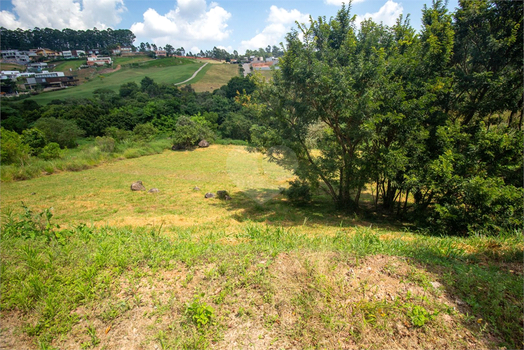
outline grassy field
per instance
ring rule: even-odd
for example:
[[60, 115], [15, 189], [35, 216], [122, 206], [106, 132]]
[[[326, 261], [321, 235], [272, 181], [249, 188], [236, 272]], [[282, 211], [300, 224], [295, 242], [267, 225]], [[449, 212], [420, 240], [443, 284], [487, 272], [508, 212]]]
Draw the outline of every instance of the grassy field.
[[[344, 215], [318, 195], [309, 207], [292, 207], [277, 191], [292, 174], [240, 146], [217, 146], [191, 151], [166, 151], [157, 155], [123, 160], [80, 172], [64, 172], [27, 181], [2, 184], [1, 276], [0, 310], [2, 318], [0, 348], [33, 349], [282, 349], [362, 349], [465, 349], [522, 348], [523, 251], [522, 232], [495, 237], [435, 237], [426, 232], [410, 232], [400, 223], [382, 221], [370, 215]], [[232, 200], [204, 199], [204, 193], [227, 189]], [[148, 189], [158, 188], [159, 193], [132, 192], [129, 185], [140, 179]]]
[[[96, 72], [88, 81], [79, 86], [73, 87], [63, 90], [39, 94], [30, 98], [41, 104], [46, 104], [55, 99], [79, 98], [92, 96], [93, 91], [100, 88], [107, 88], [117, 92], [121, 85], [132, 81], [139, 83], [146, 76], [150, 77], [158, 83], [166, 83], [170, 84], [186, 80], [201, 66], [201, 63], [191, 63], [174, 66], [158, 67], [122, 68], [111, 73], [104, 73], [100, 74], [100, 71]], [[203, 75], [199, 74], [194, 80], [196, 81]]]
[[198, 82], [194, 83], [192, 81], [192, 86], [196, 92], [202, 92], [206, 91], [211, 92], [215, 90], [228, 83], [230, 79], [234, 77], [239, 75], [238, 69], [238, 65], [224, 64], [216, 64], [212, 65], [209, 65], [209, 69], [203, 77]]
[[13, 71], [15, 70], [20, 71], [25, 71], [26, 67], [22, 65], [20, 65], [9, 63], [0, 63], [0, 70]]

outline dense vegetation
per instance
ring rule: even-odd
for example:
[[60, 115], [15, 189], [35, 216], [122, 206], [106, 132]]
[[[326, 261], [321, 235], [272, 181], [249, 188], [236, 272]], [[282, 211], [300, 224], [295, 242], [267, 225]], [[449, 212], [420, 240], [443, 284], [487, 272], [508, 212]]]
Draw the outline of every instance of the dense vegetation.
[[99, 30], [96, 28], [85, 30], [78, 30], [66, 29], [60, 30], [48, 28], [37, 28], [25, 30], [19, 29], [15, 30], [11, 30], [1, 27], [0, 32], [2, 39], [0, 44], [2, 50], [14, 49], [21, 50], [27, 50], [42, 47], [59, 51], [74, 49], [83, 49], [81, 50], [95, 49], [108, 50], [119, 46], [126, 47], [131, 47], [136, 36], [130, 30], [124, 29], [118, 29], [114, 30], [110, 28], [103, 30]]
[[287, 36], [287, 50], [271, 83], [259, 83], [258, 103], [250, 103], [264, 122], [251, 136], [260, 148], [279, 153], [275, 145], [283, 145], [293, 150], [299, 161], [295, 173], [311, 186], [325, 191], [340, 208], [353, 211], [359, 210], [361, 193], [367, 187], [373, 191], [375, 209], [395, 213], [445, 234], [462, 234], [474, 232], [496, 233], [522, 228], [523, 167], [522, 160], [523, 47], [522, 2], [462, 1], [454, 16], [447, 12], [443, 1], [435, 1], [432, 7], [423, 9], [423, 30], [419, 35], [400, 17], [393, 28], [365, 20], [357, 32], [349, 8], [343, 7], [334, 19], [319, 18]]

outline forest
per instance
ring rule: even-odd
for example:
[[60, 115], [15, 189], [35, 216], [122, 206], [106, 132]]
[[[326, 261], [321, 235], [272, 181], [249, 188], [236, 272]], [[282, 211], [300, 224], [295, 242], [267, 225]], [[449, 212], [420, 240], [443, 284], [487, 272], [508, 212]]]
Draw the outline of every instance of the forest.
[[80, 49], [84, 50], [93, 49], [99, 49], [108, 50], [119, 46], [126, 47], [131, 47], [136, 36], [129, 30], [125, 29], [118, 29], [114, 30], [110, 28], [103, 30], [99, 30], [96, 28], [85, 30], [79, 30], [65, 29], [61, 30], [48, 28], [37, 28], [25, 30], [22, 29], [12, 30], [0, 26], [0, 35], [2, 39], [0, 44], [1, 50], [25, 50], [39, 48], [41, 47], [59, 51], [74, 49]]
[[[390, 27], [367, 20], [357, 30], [350, 6], [342, 8], [334, 19], [318, 18], [288, 34], [279, 70], [275, 70], [271, 82], [254, 75], [248, 78], [235, 77], [225, 86], [210, 93], [195, 93], [190, 86], [182, 88], [160, 84], [146, 77], [140, 82], [121, 85], [119, 93], [101, 89], [90, 99], [55, 101], [43, 107], [30, 100], [2, 103], [2, 164], [20, 162], [20, 154], [4, 146], [8, 134], [21, 140], [36, 129], [54, 130], [53, 123], [71, 122], [69, 136], [118, 138], [114, 131], [132, 132], [138, 125], [159, 134], [169, 135], [184, 148], [196, 145], [201, 138], [242, 140], [285, 166], [284, 148], [292, 151], [299, 161], [293, 170], [297, 178], [287, 191], [288, 197], [307, 202], [313, 193], [322, 192], [342, 211], [353, 212], [368, 210], [389, 215], [444, 234], [467, 235], [477, 233], [497, 234], [522, 229], [523, 196], [522, 129], [523, 117], [522, 2], [461, 1], [456, 13], [449, 13], [441, 0], [422, 10], [423, 29], [419, 34], [409, 25], [409, 18], [399, 18], [394, 26]], [[372, 207], [361, 204], [361, 194], [367, 187], [373, 193]], [[60, 142], [48, 134], [47, 140], [58, 143], [61, 148], [75, 146], [74, 140]], [[39, 153], [28, 149], [21, 154]]]

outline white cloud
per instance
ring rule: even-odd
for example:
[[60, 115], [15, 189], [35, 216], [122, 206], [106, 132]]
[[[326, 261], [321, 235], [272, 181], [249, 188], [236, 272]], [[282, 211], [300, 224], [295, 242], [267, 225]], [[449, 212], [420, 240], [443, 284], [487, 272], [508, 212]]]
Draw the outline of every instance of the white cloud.
[[[324, 0], [324, 4], [325, 3], [329, 5], [332, 5], [341, 6], [344, 2], [347, 6], [349, 2], [348, 0]], [[353, 0], [352, 3], [353, 4], [360, 3], [365, 1], [367, 0]]]
[[170, 44], [175, 47], [195, 47], [195, 44], [204, 44], [213, 45], [228, 38], [230, 33], [227, 22], [232, 15], [216, 3], [206, 4], [206, 0], [178, 0], [176, 8], [163, 15], [159, 14], [156, 10], [149, 8], [143, 15], [143, 22], [134, 23], [130, 28], [137, 37], [136, 42], [147, 41], [151, 41], [160, 46]]
[[121, 20], [120, 14], [126, 10], [123, 0], [55, 0], [51, 1], [33, 0], [12, 0], [13, 8], [13, 12], [5, 11], [0, 11], [0, 25], [10, 29], [31, 29], [35, 27], [61, 29], [68, 28], [76, 30], [94, 28], [103, 29], [117, 25]]
[[374, 22], [379, 23], [381, 22], [386, 25], [391, 26], [395, 24], [398, 17], [403, 13], [403, 9], [402, 5], [391, 0], [387, 0], [387, 1], [377, 12], [373, 13], [367, 13], [362, 16], [358, 15], [357, 14], [356, 23], [358, 29], [360, 27], [360, 23], [366, 19], [371, 18]]
[[270, 45], [277, 45], [283, 41], [285, 34], [289, 32], [293, 24], [297, 21], [300, 23], [304, 23], [309, 21], [309, 14], [303, 14], [299, 11], [295, 9], [289, 11], [279, 7], [271, 6], [269, 15], [267, 19], [268, 25], [259, 33], [249, 40], [245, 40], [241, 42], [241, 47], [237, 50], [242, 53], [246, 51], [246, 49], [255, 49], [264, 48]]

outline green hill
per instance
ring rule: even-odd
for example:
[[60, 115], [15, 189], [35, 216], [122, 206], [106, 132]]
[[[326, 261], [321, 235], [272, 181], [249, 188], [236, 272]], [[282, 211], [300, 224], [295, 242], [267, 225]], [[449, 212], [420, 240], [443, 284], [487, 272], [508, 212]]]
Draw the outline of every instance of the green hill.
[[[172, 84], [183, 81], [189, 78], [201, 67], [203, 63], [188, 59], [174, 58], [151, 60], [130, 60], [127, 58], [119, 58], [114, 62], [118, 65], [113, 69], [106, 69], [102, 68], [90, 69], [86, 72], [82, 70], [77, 73], [79, 79], [83, 80], [81, 85], [57, 91], [47, 92], [32, 97], [30, 98], [41, 104], [46, 104], [55, 99], [61, 99], [91, 97], [94, 91], [101, 88], [109, 89], [118, 92], [119, 88], [122, 84], [134, 81], [138, 84], [146, 76], [152, 78], [155, 82]], [[195, 82], [202, 78], [208, 70], [204, 69], [189, 83]], [[76, 63], [80, 61], [72, 61], [67, 63], [75, 62]], [[66, 68], [66, 63], [62, 66]]]

